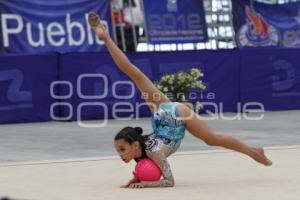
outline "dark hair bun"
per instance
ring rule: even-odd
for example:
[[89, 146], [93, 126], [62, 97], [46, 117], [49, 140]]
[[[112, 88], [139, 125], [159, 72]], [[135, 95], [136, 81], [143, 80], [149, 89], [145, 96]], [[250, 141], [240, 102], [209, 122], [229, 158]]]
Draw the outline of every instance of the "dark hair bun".
[[134, 130], [135, 130], [137, 134], [141, 135], [143, 133], [143, 129], [140, 127], [135, 127]]

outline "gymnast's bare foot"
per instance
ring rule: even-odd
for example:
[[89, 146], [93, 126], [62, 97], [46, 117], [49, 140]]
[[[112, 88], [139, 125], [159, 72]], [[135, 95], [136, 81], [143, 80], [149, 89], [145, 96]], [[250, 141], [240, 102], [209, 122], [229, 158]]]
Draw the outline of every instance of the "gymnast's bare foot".
[[257, 148], [253, 148], [252, 156], [251, 157], [258, 162], [266, 166], [270, 166], [272, 165], [272, 161], [268, 159], [264, 153], [264, 152], [263, 148], [259, 147]]

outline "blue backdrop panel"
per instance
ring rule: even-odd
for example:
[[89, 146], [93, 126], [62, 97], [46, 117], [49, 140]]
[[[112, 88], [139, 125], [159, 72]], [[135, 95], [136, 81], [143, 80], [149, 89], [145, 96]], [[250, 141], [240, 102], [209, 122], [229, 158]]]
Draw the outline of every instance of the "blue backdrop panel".
[[[137, 88], [132, 83], [127, 76], [116, 67], [108, 53], [94, 53], [78, 54], [75, 53], [62, 55], [60, 63], [60, 79], [71, 83], [74, 91], [72, 97], [63, 101], [72, 104], [73, 114], [70, 120], [76, 120], [79, 108], [81, 111], [81, 119], [94, 119], [115, 118], [112, 114], [113, 105], [120, 104], [115, 109], [131, 109], [133, 111], [115, 112], [117, 117], [130, 117], [132, 114], [142, 116], [146, 116], [150, 114], [150, 111], [147, 105], [143, 105], [144, 100], [142, 100], [141, 94]], [[150, 78], [152, 79], [154, 75], [154, 69], [151, 68], [150, 59], [143, 55], [145, 54], [139, 54], [142, 56], [130, 56], [132, 61]], [[68, 117], [70, 113], [70, 108], [66, 106], [62, 106], [62, 117]], [[69, 89], [66, 85], [61, 85], [60, 90], [62, 95], [70, 94]], [[126, 83], [122, 82], [117, 84], [115, 83], [118, 81], [127, 81]], [[133, 105], [133, 107], [129, 107], [128, 104]], [[113, 88], [114, 83], [116, 84], [114, 89]], [[107, 108], [107, 114], [105, 111]]]
[[249, 50], [241, 50], [241, 102], [244, 104], [248, 102], [259, 102], [263, 104], [266, 110], [275, 110], [300, 109], [300, 69], [299, 60], [300, 50], [296, 49], [257, 49]]
[[37, 121], [46, 121], [51, 120], [50, 113], [50, 107], [53, 102], [50, 92], [50, 86], [53, 81], [57, 80], [57, 73], [58, 55], [54, 54], [39, 55], [22, 55], [0, 56], [0, 123], [34, 122]]
[[[128, 77], [116, 67], [108, 53], [89, 53], [85, 54], [68, 54], [62, 55], [60, 62], [60, 80], [71, 82], [73, 95], [63, 101], [72, 104], [72, 112], [69, 107], [65, 105], [61, 106], [63, 117], [73, 120], [77, 119], [78, 109], [81, 110], [81, 119], [92, 119], [105, 118], [104, 106], [108, 110], [107, 117], [112, 118], [112, 107], [118, 103], [124, 104], [117, 108], [129, 109], [128, 103], [133, 104], [134, 116], [149, 116], [150, 112], [147, 105], [143, 105], [144, 101], [141, 97], [141, 93], [134, 86], [134, 95], [128, 99], [124, 99], [116, 96], [116, 94], [121, 96], [130, 95], [133, 89], [127, 84], [117, 85], [115, 95], [113, 92], [113, 83], [117, 81], [129, 81]], [[186, 70], [195, 67], [202, 69], [205, 75], [204, 81], [207, 85], [207, 90], [202, 93], [197, 93], [196, 97], [194, 101], [198, 100], [207, 104], [213, 103], [217, 106], [209, 105], [204, 108], [215, 112], [223, 112], [236, 111], [237, 107], [239, 87], [238, 86], [238, 62], [236, 49], [227, 51], [205, 51], [201, 52], [197, 51], [181, 52], [148, 53], [128, 54], [129, 58], [137, 66], [153, 81], [158, 80], [161, 75], [168, 73], [173, 73], [180, 70]], [[70, 94], [70, 87], [65, 85], [61, 85], [60, 90], [61, 95], [65, 95]], [[132, 112], [118, 113], [118, 116], [129, 117]], [[102, 74], [107, 77], [107, 87], [105, 84]], [[72, 117], [69, 116], [71, 111]]]

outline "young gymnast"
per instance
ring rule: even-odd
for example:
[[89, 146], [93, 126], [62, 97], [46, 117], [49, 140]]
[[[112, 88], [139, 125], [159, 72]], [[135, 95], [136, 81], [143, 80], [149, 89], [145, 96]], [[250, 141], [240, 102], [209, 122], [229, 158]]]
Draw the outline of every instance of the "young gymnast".
[[172, 187], [175, 183], [171, 168], [166, 158], [177, 150], [184, 136], [186, 129], [194, 136], [202, 140], [207, 144], [211, 146], [218, 146], [233, 150], [247, 155], [256, 161], [266, 166], [272, 165], [272, 162], [265, 156], [263, 148], [259, 147], [257, 148], [249, 146], [230, 136], [214, 133], [201, 119], [192, 109], [184, 104], [176, 102], [171, 102], [162, 92], [157, 89], [149, 78], [128, 60], [126, 56], [115, 44], [100, 21], [100, 18], [94, 13], [89, 13], [89, 21], [90, 25], [97, 35], [105, 44], [116, 65], [123, 72], [133, 81], [143, 95], [146, 102], [152, 113], [151, 122], [154, 130], [152, 134], [146, 135], [142, 135], [142, 128], [138, 127], [124, 127], [115, 137], [114, 146], [123, 161], [127, 163], [134, 159], [137, 161], [143, 158], [150, 158], [158, 165], [161, 170], [163, 178], [158, 181], [143, 181], [139, 182], [135, 176], [127, 184], [121, 187], [135, 188], [152, 187]]

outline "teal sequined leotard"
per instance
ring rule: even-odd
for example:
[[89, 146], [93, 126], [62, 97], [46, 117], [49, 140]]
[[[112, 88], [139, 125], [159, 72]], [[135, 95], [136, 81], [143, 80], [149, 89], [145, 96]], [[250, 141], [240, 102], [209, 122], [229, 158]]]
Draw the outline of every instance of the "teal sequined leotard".
[[158, 109], [151, 118], [151, 121], [154, 132], [151, 134], [146, 136], [146, 152], [155, 152], [161, 150], [165, 146], [170, 147], [173, 154], [177, 150], [180, 145], [181, 141], [184, 137], [185, 133], [185, 125], [183, 121], [179, 118], [180, 116], [177, 108], [176, 107], [177, 102], [168, 102], [160, 105]]

